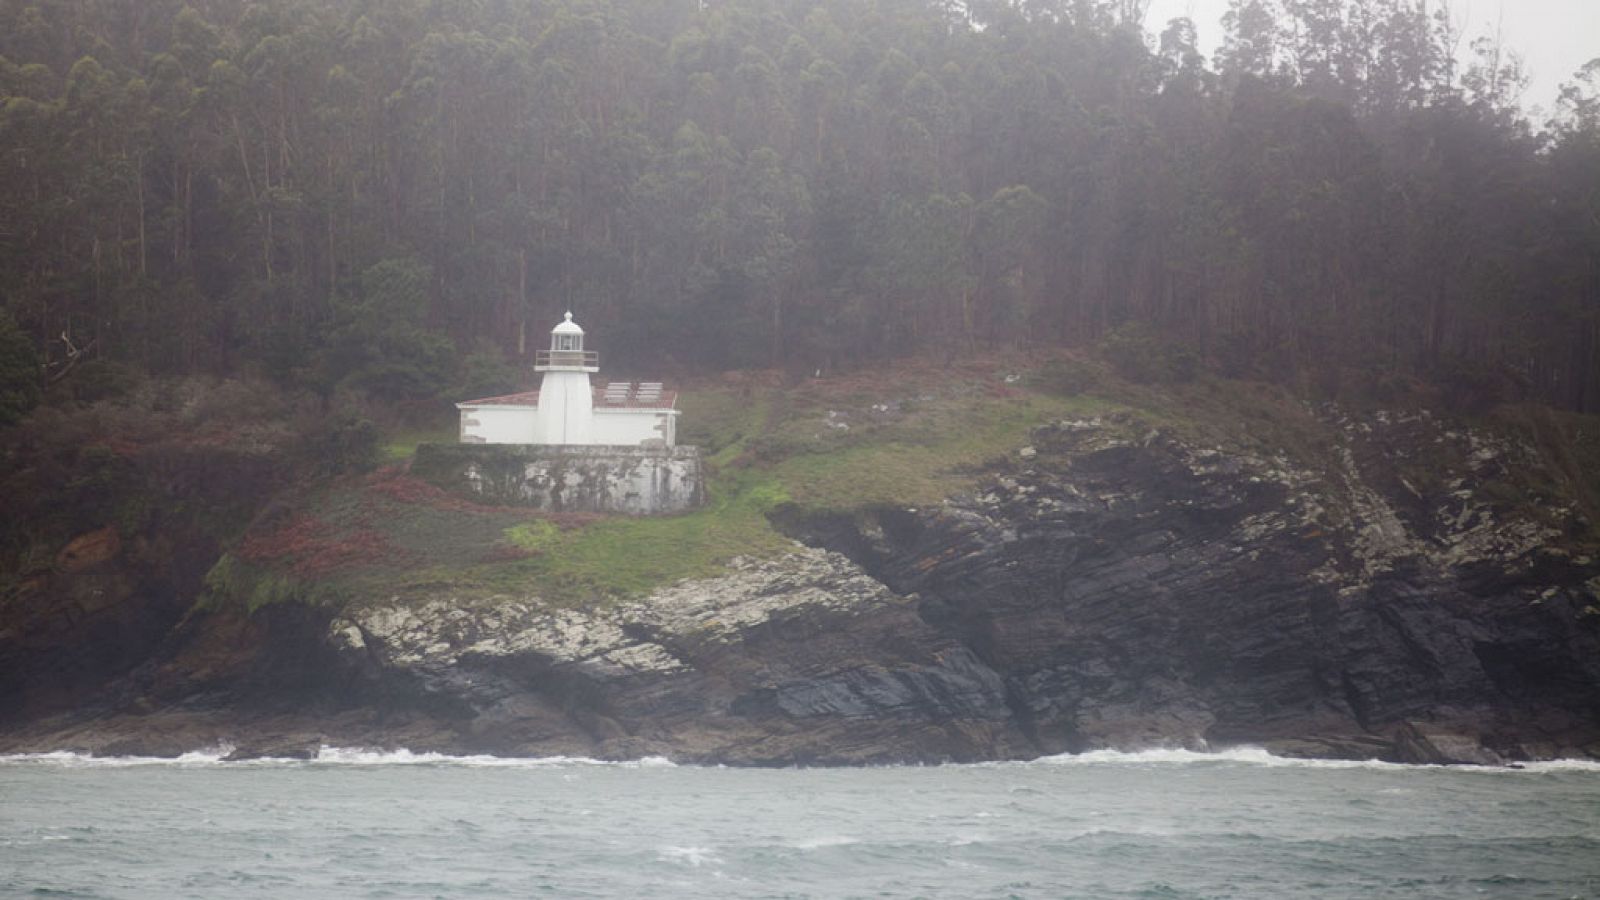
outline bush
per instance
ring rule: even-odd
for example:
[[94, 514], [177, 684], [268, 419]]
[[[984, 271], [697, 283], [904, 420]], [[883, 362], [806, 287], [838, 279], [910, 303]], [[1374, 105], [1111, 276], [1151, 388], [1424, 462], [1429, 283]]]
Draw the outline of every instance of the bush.
[[196, 378], [164, 386], [163, 390], [171, 391], [180, 401], [176, 410], [184, 424], [193, 425], [211, 422], [230, 423], [257, 423], [285, 418], [291, 414], [294, 396], [264, 380], [239, 380], [235, 379], [213, 380]]
[[1034, 374], [1030, 380], [1033, 387], [1042, 392], [1062, 397], [1075, 397], [1093, 389], [1099, 384], [1101, 376], [1093, 365], [1074, 359], [1059, 359], [1051, 361]]
[[336, 320], [321, 351], [317, 384], [326, 397], [336, 389], [358, 390], [385, 402], [408, 402], [439, 397], [449, 385], [456, 354], [453, 342], [446, 335], [427, 328], [426, 319], [433, 276], [430, 268], [416, 260], [402, 259], [384, 261], [363, 272], [359, 296], [333, 298]]
[[518, 388], [520, 380], [518, 369], [509, 361], [499, 347], [489, 342], [482, 342], [462, 360], [460, 379], [452, 393], [461, 398], [473, 398], [493, 396], [511, 393]]
[[1435, 365], [1431, 374], [1444, 393], [1445, 399], [1454, 409], [1471, 413], [1480, 413], [1502, 403], [1513, 402], [1524, 398], [1528, 392], [1528, 384], [1519, 375], [1505, 367], [1482, 359], [1456, 354], [1443, 355]]
[[79, 406], [88, 406], [108, 400], [119, 400], [129, 397], [145, 383], [144, 377], [137, 369], [125, 364], [109, 360], [95, 359], [82, 364], [51, 389], [64, 391]]
[[379, 436], [377, 427], [369, 420], [350, 412], [345, 412], [326, 417], [304, 431], [299, 450], [302, 464], [317, 473], [329, 475], [370, 471], [376, 467], [379, 459]]
[[1198, 358], [1191, 350], [1166, 339], [1142, 322], [1130, 321], [1109, 332], [1101, 341], [1100, 348], [1103, 355], [1121, 375], [1134, 382], [1184, 382], [1192, 380], [1198, 372]]
[[41, 397], [39, 360], [32, 341], [18, 327], [8, 312], [0, 308], [0, 426], [12, 424], [37, 405]]

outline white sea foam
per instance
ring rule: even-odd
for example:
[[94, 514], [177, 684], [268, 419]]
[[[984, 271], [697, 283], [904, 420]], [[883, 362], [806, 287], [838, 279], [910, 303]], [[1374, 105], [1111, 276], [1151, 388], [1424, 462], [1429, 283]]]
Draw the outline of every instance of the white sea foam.
[[533, 768], [588, 765], [607, 765], [602, 761], [588, 758], [563, 756], [536, 758], [499, 757], [487, 755], [451, 755], [434, 752], [415, 752], [405, 749], [390, 750], [338, 747], [323, 745], [315, 758], [304, 762], [314, 765], [380, 766], [385, 765], [484, 767], [489, 768]]
[[[1539, 772], [1572, 771], [1595, 772], [1600, 773], [1600, 761], [1592, 760], [1562, 759], [1521, 764], [1525, 770]], [[1491, 769], [1487, 771], [1498, 771]]]
[[[235, 761], [224, 761], [235, 747], [224, 744], [171, 757], [99, 757], [67, 751], [33, 754], [0, 755], [0, 765], [53, 765], [65, 768], [157, 766], [199, 767], [206, 766], [247, 767], [294, 766], [409, 766], [507, 768], [606, 767], [641, 769], [678, 767], [672, 760], [657, 756], [627, 761], [609, 761], [583, 757], [501, 757], [486, 755], [452, 755], [434, 752], [322, 746], [314, 759], [304, 760], [268, 757]], [[1010, 766], [1138, 766], [1239, 765], [1271, 768], [1416, 770], [1436, 769], [1497, 774], [1571, 772], [1600, 773], [1600, 761], [1569, 759], [1524, 763], [1506, 767], [1420, 766], [1369, 760], [1302, 759], [1276, 756], [1259, 747], [1243, 746], [1212, 751], [1160, 748], [1137, 751], [1098, 750], [1077, 754], [1060, 754], [1023, 762], [999, 762], [966, 764], [978, 768]]]
[[607, 766], [625, 768], [670, 768], [676, 765], [665, 757], [649, 757], [628, 761], [607, 761], [581, 757], [498, 757], [486, 755], [451, 755], [432, 752], [415, 752], [405, 749], [391, 750], [322, 746], [314, 758], [306, 760], [269, 757], [232, 761], [224, 759], [235, 750], [230, 744], [194, 751], [173, 758], [132, 756], [104, 757], [65, 751], [36, 754], [0, 755], [0, 765], [30, 764], [59, 766], [65, 768], [109, 768], [139, 766], [222, 766], [226, 767], [319, 766], [379, 766], [398, 765], [443, 767], [450, 766], [485, 768], [535, 768], [589, 766]]
[[188, 752], [176, 757], [148, 757], [134, 756], [100, 757], [66, 751], [58, 751], [49, 753], [0, 755], [0, 765], [13, 764], [35, 764], [54, 765], [67, 768], [104, 767], [111, 768], [160, 765], [192, 767], [219, 764], [233, 749], [230, 745]]
[[[1304, 771], [1263, 768], [1249, 762], [1052, 762], [991, 768], [929, 767], [844, 771], [597, 768], [594, 763], [525, 770], [418, 765], [419, 746], [404, 763], [366, 762], [347, 746], [347, 762], [196, 763], [199, 768], [61, 769], [76, 757], [0, 766], [0, 897], [42, 888], [70, 894], [110, 883], [125, 897], [164, 897], [175, 883], [198, 895], [342, 896], [359, 884], [397, 896], [606, 895], [727, 900], [773, 893], [773, 883], [814, 896], [1047, 896], [1226, 895], [1244, 900], [1284, 897], [1474, 893], [1504, 897], [1590, 896], [1600, 836], [1600, 778], [1593, 774], [1475, 776], [1470, 770], [1386, 770]], [[1374, 796], [1396, 785], [1415, 789], [1406, 797]]]
[[1208, 764], [1227, 764], [1282, 768], [1334, 769], [1385, 769], [1401, 771], [1423, 768], [1448, 769], [1454, 771], [1496, 773], [1573, 771], [1600, 773], [1600, 761], [1571, 759], [1524, 763], [1503, 767], [1447, 766], [1422, 766], [1370, 760], [1305, 759], [1277, 756], [1260, 747], [1240, 746], [1212, 751], [1199, 751], [1169, 748], [1155, 748], [1138, 751], [1099, 750], [1076, 754], [1064, 754], [1039, 758], [1020, 765], [1076, 765], [1157, 766]]
[[674, 763], [663, 757], [645, 757], [637, 760], [621, 761], [609, 761], [583, 757], [562, 756], [542, 757], [502, 757], [487, 755], [452, 755], [433, 752], [414, 752], [406, 749], [390, 750], [338, 747], [323, 745], [315, 758], [301, 763], [311, 765], [346, 765], [369, 766], [395, 765], [451, 766], [490, 768], [546, 768], [551, 767], [602, 766], [625, 768], [675, 768]]
[[825, 835], [795, 840], [792, 844], [794, 848], [802, 850], [813, 850], [833, 847], [848, 846], [860, 843], [860, 839], [839, 835]]
[[1098, 750], [1075, 754], [1063, 754], [1041, 758], [1025, 764], [1038, 765], [1159, 765], [1236, 764], [1277, 767], [1350, 768], [1395, 765], [1374, 760], [1364, 761], [1303, 759], [1275, 756], [1263, 748], [1251, 746], [1242, 746], [1216, 750], [1199, 751], [1177, 748], [1153, 748], [1136, 751]]
[[724, 862], [708, 848], [698, 847], [665, 846], [659, 849], [658, 859], [662, 861], [684, 864], [697, 868], [710, 864], [720, 864]]

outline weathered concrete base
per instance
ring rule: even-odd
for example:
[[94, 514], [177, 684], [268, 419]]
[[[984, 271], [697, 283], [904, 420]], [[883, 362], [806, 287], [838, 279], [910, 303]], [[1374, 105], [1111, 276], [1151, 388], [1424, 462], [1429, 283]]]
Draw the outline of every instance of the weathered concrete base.
[[418, 447], [411, 473], [443, 488], [466, 494], [482, 502], [506, 505], [523, 505], [556, 512], [591, 512], [648, 515], [680, 512], [699, 507], [704, 501], [703, 467], [697, 447], [672, 447], [427, 444]]

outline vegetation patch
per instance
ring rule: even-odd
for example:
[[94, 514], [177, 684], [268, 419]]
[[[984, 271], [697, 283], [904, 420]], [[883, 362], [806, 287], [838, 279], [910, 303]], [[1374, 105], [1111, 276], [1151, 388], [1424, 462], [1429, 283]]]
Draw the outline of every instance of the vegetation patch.
[[[276, 523], [258, 523], [212, 580], [251, 604], [318, 598], [384, 601], [441, 597], [469, 604], [509, 596], [556, 605], [600, 605], [637, 597], [678, 579], [717, 576], [735, 556], [776, 556], [793, 546], [768, 517], [780, 507], [847, 514], [878, 505], [927, 506], [976, 487], [985, 474], [1008, 464], [1038, 426], [1065, 419], [1097, 418], [1120, 436], [1135, 439], [1159, 431], [1202, 445], [1287, 460], [1312, 472], [1336, 469], [1339, 436], [1306, 401], [1284, 388], [1202, 374], [1180, 383], [1152, 384], [1130, 381], [1093, 356], [1057, 354], [992, 358], [943, 366], [912, 362], [858, 375], [808, 380], [786, 387], [773, 377], [745, 376], [689, 385], [681, 392], [683, 442], [701, 447], [707, 470], [707, 506], [691, 513], [657, 517], [552, 513], [482, 503], [436, 486], [403, 465], [333, 480], [295, 504], [295, 515]], [[1425, 492], [1436, 487], [1424, 478], [1434, 465], [1420, 454], [1401, 475]], [[1582, 480], [1595, 470], [1575, 455], [1554, 469], [1566, 480]], [[1581, 446], [1571, 435], [1583, 422], [1561, 420], [1558, 444]], [[428, 432], [384, 441], [385, 448], [399, 447]]]
[[1003, 396], [975, 395], [923, 399], [915, 410], [893, 420], [868, 424], [846, 431], [837, 426], [850, 423], [842, 413], [824, 419], [807, 440], [789, 442], [786, 457], [773, 466], [773, 472], [797, 505], [814, 510], [845, 511], [886, 504], [927, 505], [974, 486], [984, 464], [1011, 455], [1027, 443], [1032, 429], [1049, 421], [1093, 415], [1114, 410], [1118, 406], [1093, 396], [1066, 398], [1035, 395]]
[[223, 556], [206, 575], [204, 592], [195, 606], [200, 609], [214, 609], [226, 603], [240, 604], [250, 613], [269, 605], [284, 603], [301, 603], [309, 605], [341, 605], [351, 598], [340, 583], [325, 578], [313, 579], [302, 578], [276, 567], [253, 564], [231, 554]]
[[380, 464], [389, 465], [401, 463], [412, 458], [418, 446], [425, 443], [448, 443], [457, 440], [457, 428], [448, 426], [437, 426], [429, 428], [403, 430], [385, 436], [378, 447], [377, 456]]
[[1482, 427], [1531, 448], [1536, 456], [1536, 465], [1515, 466], [1507, 475], [1516, 479], [1504, 493], [1503, 500], [1522, 513], [1536, 518], [1547, 515], [1550, 502], [1564, 498], [1573, 503], [1580, 515], [1568, 537], [1579, 538], [1593, 545], [1600, 545], [1600, 416], [1560, 411], [1533, 404], [1513, 404], [1499, 407], [1479, 423]]
[[[303, 508], [282, 523], [259, 523], [212, 576], [212, 588], [253, 607], [263, 603], [332, 598], [383, 600], [447, 595], [465, 601], [503, 595], [541, 599], [552, 604], [603, 603], [634, 596], [679, 579], [717, 574], [736, 555], [771, 555], [791, 545], [768, 524], [765, 514], [788, 498], [774, 481], [749, 473], [733, 473], [713, 489], [707, 507], [688, 514], [655, 518], [542, 513], [525, 508], [481, 505], [439, 489], [395, 468], [361, 478], [345, 477], [298, 502]], [[328, 588], [314, 592], [303, 589], [308, 580]]]
[[392, 564], [403, 563], [406, 555], [393, 545], [383, 533], [367, 524], [339, 531], [309, 515], [298, 515], [277, 529], [263, 533], [254, 532], [247, 536], [237, 550], [238, 558], [254, 564], [285, 563], [297, 578], [317, 578], [359, 567], [367, 567], [382, 563]]

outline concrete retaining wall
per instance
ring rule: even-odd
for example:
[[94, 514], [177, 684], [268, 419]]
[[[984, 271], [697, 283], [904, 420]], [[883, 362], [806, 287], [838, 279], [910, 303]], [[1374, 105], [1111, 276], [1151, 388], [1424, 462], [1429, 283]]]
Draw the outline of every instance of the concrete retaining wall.
[[484, 503], [528, 506], [551, 511], [618, 513], [648, 515], [680, 512], [699, 507], [704, 501], [704, 484], [700, 455], [696, 447], [652, 448], [636, 447], [444, 444], [425, 444], [418, 447], [411, 473], [447, 490], [462, 493]]

